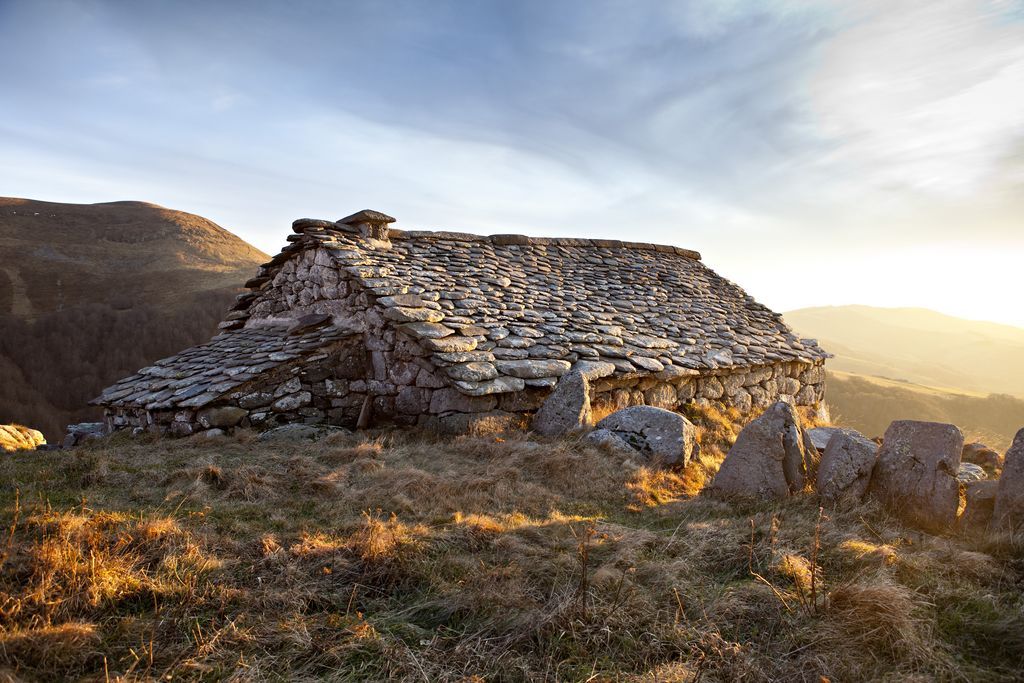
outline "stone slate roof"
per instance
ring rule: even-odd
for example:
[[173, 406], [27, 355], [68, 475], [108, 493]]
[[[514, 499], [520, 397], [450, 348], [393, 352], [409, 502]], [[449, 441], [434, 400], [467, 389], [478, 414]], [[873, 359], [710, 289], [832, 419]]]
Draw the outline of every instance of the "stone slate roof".
[[307, 249], [327, 248], [335, 263], [375, 296], [385, 318], [424, 346], [437, 366], [445, 369], [455, 388], [472, 395], [519, 391], [526, 386], [552, 386], [574, 359], [612, 362], [616, 375], [655, 374], [665, 379], [707, 371], [790, 361], [816, 362], [829, 356], [814, 340], [799, 340], [778, 315], [702, 264], [700, 253], [672, 246], [605, 240], [389, 230], [390, 243], [362, 238], [357, 228], [342, 222], [302, 219], [295, 221], [288, 245], [258, 272], [220, 326], [224, 332], [211, 341], [155, 363], [105, 390], [93, 403], [116, 407], [141, 406], [150, 409], [199, 408], [261, 373], [316, 352], [321, 347], [352, 333], [328, 326], [289, 335], [286, 330], [246, 326], [250, 308], [284, 263]]
[[[754, 300], [741, 289], [702, 264], [698, 252], [671, 246], [604, 240], [390, 230], [391, 247], [361, 237], [351, 225], [302, 218], [294, 222], [289, 245], [247, 283], [255, 292], [242, 296], [223, 327], [240, 327], [259, 288], [271, 279], [284, 262], [306, 249], [326, 247], [338, 265], [378, 297], [387, 317], [425, 344], [440, 367], [476, 360], [496, 364], [500, 376], [491, 383], [521, 376], [531, 385], [546, 385], [513, 361], [548, 360], [557, 363], [573, 352], [581, 359], [611, 361], [620, 373], [694, 374], [698, 371], [790, 361], [816, 362], [829, 356], [814, 340], [800, 340], [774, 312]], [[483, 335], [497, 347], [480, 352], [470, 337]], [[477, 393], [477, 382], [464, 378], [454, 384], [468, 393]], [[513, 381], [498, 391], [522, 389], [522, 382]]]
[[252, 328], [220, 334], [205, 344], [190, 348], [175, 355], [158, 361], [108, 388], [90, 403], [121, 407], [143, 407], [150, 410], [202, 407], [258, 375], [294, 360], [315, 355], [318, 349], [352, 334], [329, 326], [291, 335], [287, 327], [272, 328]]

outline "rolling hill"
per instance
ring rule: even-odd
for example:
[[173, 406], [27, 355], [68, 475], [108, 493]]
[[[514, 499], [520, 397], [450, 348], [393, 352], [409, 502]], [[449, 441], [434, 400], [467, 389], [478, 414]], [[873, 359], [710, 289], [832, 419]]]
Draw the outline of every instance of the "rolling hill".
[[96, 410], [84, 406], [104, 385], [160, 357], [208, 339], [241, 285], [267, 256], [228, 231], [202, 217], [142, 202], [119, 202], [85, 205], [65, 204], [14, 198], [0, 198], [0, 328], [5, 332], [0, 337], [0, 423], [18, 422], [41, 429], [51, 441], [60, 437], [65, 423], [96, 417]]
[[956, 423], [970, 439], [980, 440], [997, 449], [1006, 449], [1018, 429], [1024, 427], [1024, 329], [987, 322], [965, 320], [918, 308], [887, 309], [864, 306], [844, 306], [802, 309], [784, 314], [788, 323], [805, 336], [817, 338], [825, 348], [837, 356], [828, 362], [827, 399], [836, 422], [856, 428], [869, 436], [880, 436], [892, 420], [911, 419]]
[[785, 313], [785, 320], [803, 335], [815, 338], [836, 357], [828, 363], [831, 370], [907, 381], [916, 384], [967, 392], [1012, 394], [1024, 398], [1024, 329], [995, 323], [965, 320], [919, 308], [878, 308], [866, 306], [839, 306], [801, 309]]

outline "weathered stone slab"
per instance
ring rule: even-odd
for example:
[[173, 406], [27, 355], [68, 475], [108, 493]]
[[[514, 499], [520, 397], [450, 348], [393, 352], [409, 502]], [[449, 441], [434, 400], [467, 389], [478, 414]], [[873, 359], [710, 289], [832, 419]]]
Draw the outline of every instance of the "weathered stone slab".
[[439, 310], [440, 306], [434, 302], [425, 300], [416, 294], [398, 294], [396, 295], [379, 297], [378, 302], [387, 307], [420, 308], [427, 308]]
[[674, 409], [678, 404], [677, 392], [673, 386], [667, 383], [660, 383], [644, 391], [644, 398], [646, 405], [652, 406], [669, 410]]
[[461, 391], [472, 396], [480, 396], [501, 393], [522, 391], [525, 387], [525, 383], [521, 378], [507, 377], [499, 377], [495, 379], [482, 382], [470, 382], [458, 381], [454, 382], [455, 386]]
[[444, 318], [444, 314], [437, 310], [426, 308], [411, 308], [399, 306], [395, 306], [384, 310], [384, 317], [390, 320], [402, 323], [413, 322], [421, 322], [440, 323]]
[[454, 334], [454, 330], [442, 324], [434, 322], [411, 322], [399, 325], [398, 329], [409, 334], [417, 338], [429, 338], [434, 339], [446, 337]]
[[589, 381], [611, 376], [615, 371], [615, 366], [611, 363], [598, 361], [580, 360], [571, 366], [571, 372], [578, 372]]
[[463, 381], [480, 382], [493, 379], [498, 376], [498, 371], [492, 363], [482, 362], [466, 362], [446, 368], [446, 374], [453, 379]]
[[296, 393], [285, 396], [279, 399], [272, 404], [272, 410], [275, 412], [291, 412], [310, 404], [312, 397], [310, 392], [306, 391]]
[[430, 338], [424, 339], [422, 343], [430, 350], [448, 353], [466, 352], [473, 351], [476, 347], [478, 343], [476, 339], [471, 337], [465, 337], [453, 335], [435, 339]]
[[567, 373], [571, 367], [571, 362], [560, 360], [542, 360], [526, 359], [524, 360], [501, 360], [495, 361], [495, 366], [499, 372], [513, 377], [524, 378], [559, 377]]

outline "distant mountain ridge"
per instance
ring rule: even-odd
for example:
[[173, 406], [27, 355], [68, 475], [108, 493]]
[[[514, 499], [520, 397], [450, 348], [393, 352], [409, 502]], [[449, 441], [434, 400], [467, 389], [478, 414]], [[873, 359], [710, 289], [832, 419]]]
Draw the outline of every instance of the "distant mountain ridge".
[[129, 201], [82, 205], [0, 197], [0, 330], [0, 376], [0, 423], [17, 422], [41, 429], [51, 441], [60, 437], [65, 423], [95, 417], [97, 411], [86, 407], [86, 401], [111, 382], [159, 358], [209, 339], [244, 282], [270, 257], [223, 228], [202, 217], [143, 202]]
[[254, 267], [267, 259], [266, 255], [223, 228], [202, 217], [142, 202], [116, 202], [85, 205], [55, 203], [15, 198], [0, 198], [0, 312], [28, 318], [84, 303], [130, 304], [130, 300], [179, 307], [183, 294], [236, 286], [252, 275]]
[[881, 308], [853, 305], [849, 306], [806, 308], [785, 313], [785, 320], [802, 335], [815, 338], [836, 357], [828, 362], [829, 369], [857, 374], [881, 377], [976, 394], [1000, 393], [1024, 397], [1024, 328], [990, 322], [966, 320], [919, 308]]

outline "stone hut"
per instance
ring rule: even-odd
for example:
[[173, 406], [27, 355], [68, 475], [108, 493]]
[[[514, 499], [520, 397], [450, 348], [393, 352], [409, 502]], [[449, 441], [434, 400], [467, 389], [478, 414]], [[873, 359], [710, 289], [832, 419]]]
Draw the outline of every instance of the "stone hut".
[[823, 399], [825, 353], [813, 340], [799, 339], [779, 316], [704, 265], [698, 252], [671, 246], [609, 240], [396, 230], [391, 217], [369, 209], [337, 221], [302, 219], [294, 221], [288, 245], [249, 280], [213, 340], [147, 366], [105, 390], [93, 403], [103, 406], [108, 429], [150, 430], [185, 435], [208, 429], [242, 426], [262, 429], [293, 422], [359, 427], [388, 424], [425, 426], [457, 433], [483, 425], [504, 429], [524, 427], [558, 382], [574, 365], [589, 362], [591, 403], [602, 412], [642, 404], [672, 409], [699, 399], [728, 403], [744, 411], [766, 407], [778, 399], [813, 407]]

